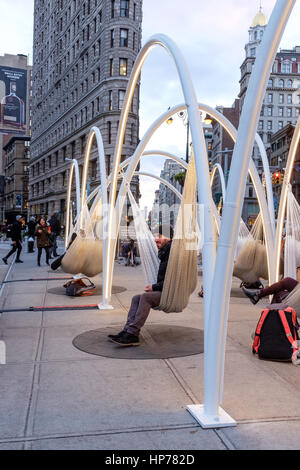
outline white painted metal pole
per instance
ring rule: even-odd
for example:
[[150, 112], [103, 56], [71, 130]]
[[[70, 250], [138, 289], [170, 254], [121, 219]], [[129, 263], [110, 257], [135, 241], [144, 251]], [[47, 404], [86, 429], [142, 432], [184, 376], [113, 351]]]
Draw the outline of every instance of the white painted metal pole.
[[205, 309], [208, 309], [210, 291], [209, 287], [211, 283], [213, 274], [216, 246], [212, 208], [213, 203], [210, 190], [208, 161], [204, 136], [195, 91], [183, 56], [177, 46], [171, 39], [164, 35], [155, 35], [148, 41], [139, 54], [133, 69], [127, 89], [126, 93], [118, 131], [114, 160], [112, 183], [110, 194], [109, 232], [108, 249], [110, 269], [109, 276], [111, 285], [112, 281], [112, 267], [115, 243], [112, 239], [113, 231], [113, 217], [115, 212], [113, 208], [116, 196], [117, 178], [121, 156], [122, 146], [129, 109], [137, 81], [143, 64], [150, 50], [156, 46], [161, 46], [165, 48], [174, 61], [176, 66], [186, 104], [194, 150], [197, 179], [202, 182], [198, 186], [198, 199], [200, 204], [203, 204], [204, 210], [204, 218], [203, 269], [205, 300]]
[[110, 309], [113, 307], [109, 304], [110, 298], [107, 289], [107, 280], [106, 280], [108, 260], [107, 247], [108, 218], [107, 214], [108, 210], [107, 193], [107, 180], [104, 149], [102, 136], [100, 131], [97, 127], [93, 126], [89, 133], [86, 146], [84, 164], [82, 178], [82, 186], [81, 209], [83, 214], [83, 208], [87, 201], [87, 196], [86, 192], [88, 169], [93, 139], [96, 138], [97, 145], [100, 176], [100, 189], [101, 193], [103, 217], [102, 226], [102, 248], [103, 252], [102, 257], [102, 285], [103, 289], [102, 294], [102, 303], [98, 304], [99, 309]]
[[81, 205], [81, 196], [80, 185], [79, 168], [78, 163], [76, 159], [66, 159], [71, 161], [68, 185], [67, 196], [67, 208], [65, 234], [65, 250], [67, 247], [69, 239], [70, 227], [70, 207], [72, 187], [72, 183], [74, 171], [75, 168], [75, 177], [76, 199], [76, 215], [78, 219], [80, 213]]
[[217, 163], [213, 166], [210, 179], [210, 184], [211, 188], [212, 186], [217, 169], [220, 177], [222, 193], [223, 201], [224, 202], [226, 198], [226, 186], [223, 169], [219, 163]]
[[265, 176], [266, 190], [268, 203], [273, 233], [274, 238], [275, 236], [275, 216], [274, 203], [272, 185], [272, 179], [269, 164], [268, 158], [266, 152], [265, 147], [258, 133], [256, 133], [256, 142], [259, 148], [260, 153], [262, 161]]
[[205, 363], [205, 382], [204, 405], [198, 417], [203, 426], [210, 427], [223, 426], [220, 414], [220, 395], [223, 365], [224, 361], [224, 332], [226, 328], [234, 257], [236, 246], [247, 173], [260, 111], [266, 88], [269, 75], [282, 33], [294, 4], [296, 0], [278, 0], [275, 6], [261, 44], [259, 48], [250, 79], [241, 117], [238, 135], [233, 155], [227, 190], [227, 196], [223, 211], [223, 218], [218, 245], [217, 258], [212, 289], [214, 293], [209, 311], [209, 341]]
[[275, 245], [275, 258], [276, 262], [275, 271], [275, 280], [278, 281], [279, 279], [280, 255], [284, 223], [287, 201], [287, 196], [293, 170], [296, 155], [300, 139], [300, 118], [299, 116], [297, 123], [293, 136], [291, 143], [287, 161], [281, 193], [279, 208], [278, 213], [276, 234]]

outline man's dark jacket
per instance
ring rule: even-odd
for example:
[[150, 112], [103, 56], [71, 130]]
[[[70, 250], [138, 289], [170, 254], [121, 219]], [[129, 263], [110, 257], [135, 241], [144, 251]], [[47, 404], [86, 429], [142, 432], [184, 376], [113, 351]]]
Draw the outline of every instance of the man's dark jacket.
[[35, 232], [36, 224], [33, 220], [30, 220], [28, 223], [27, 228], [28, 226], [28, 237], [33, 237], [35, 236]]
[[11, 237], [12, 241], [19, 242], [21, 243], [22, 241], [22, 224], [19, 222], [17, 221], [13, 223], [11, 230]]
[[168, 263], [170, 252], [172, 242], [171, 241], [167, 243], [159, 250], [158, 255], [160, 262], [157, 278], [157, 283], [152, 285], [152, 290], [155, 291], [162, 291]]
[[61, 231], [61, 226], [59, 220], [55, 217], [51, 217], [49, 221], [48, 222], [51, 228], [51, 232], [55, 234], [53, 235], [59, 236]]

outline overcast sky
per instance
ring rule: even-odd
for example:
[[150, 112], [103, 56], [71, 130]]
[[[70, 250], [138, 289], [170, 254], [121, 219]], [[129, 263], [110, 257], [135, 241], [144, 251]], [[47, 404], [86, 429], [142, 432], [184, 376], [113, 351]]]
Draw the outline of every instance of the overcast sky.
[[[260, 0], [184, 0], [143, 0], [143, 43], [155, 33], [163, 33], [171, 37], [177, 44], [185, 56], [194, 84], [199, 102], [204, 102], [214, 107], [218, 105], [231, 106], [239, 91], [240, 66], [245, 57], [244, 46], [248, 39], [248, 30], [259, 8]], [[171, 59], [165, 51], [156, 47], [148, 57], [143, 68], [142, 77], [140, 116], [140, 138], [151, 123], [151, 122], [169, 107], [182, 102], [183, 99], [175, 69]], [[33, 0], [0, 0], [1, 11], [0, 20], [0, 55], [7, 53], [15, 54], [19, 53], [32, 55]], [[148, 149], [158, 148], [167, 149], [183, 157], [185, 152], [185, 130], [181, 120], [175, 118], [172, 126], [164, 125], [157, 135], [149, 144]], [[291, 48], [300, 44], [299, 20], [300, 16], [300, 2], [297, 1], [281, 43], [281, 48]], [[158, 183], [142, 177], [141, 190], [142, 194], [141, 207], [145, 205], [150, 209]], [[155, 160], [145, 157], [142, 168], [159, 174], [163, 160]], [[262, 0], [263, 11], [269, 19], [275, 0]]]

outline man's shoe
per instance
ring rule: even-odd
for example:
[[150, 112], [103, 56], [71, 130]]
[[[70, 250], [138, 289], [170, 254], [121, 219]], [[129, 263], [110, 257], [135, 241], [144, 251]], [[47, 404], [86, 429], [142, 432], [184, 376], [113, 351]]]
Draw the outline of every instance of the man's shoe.
[[252, 291], [254, 290], [249, 290], [244, 287], [242, 287], [242, 290], [244, 293], [250, 300], [254, 305], [260, 300], [260, 295], [259, 297], [260, 291], [261, 290]]
[[140, 345], [139, 338], [139, 337], [129, 333], [125, 332], [121, 337], [115, 339], [111, 339], [111, 341], [121, 346], [136, 346]]
[[2, 259], [5, 264], [7, 265], [8, 263], [7, 264], [7, 259], [8, 258], [4, 257]]
[[123, 330], [121, 331], [117, 334], [113, 335], [114, 334], [109, 334], [108, 337], [110, 339], [117, 339], [123, 336], [126, 332], [127, 331]]
[[19, 263], [23, 263], [23, 261], [19, 259], [18, 259], [14, 262]]

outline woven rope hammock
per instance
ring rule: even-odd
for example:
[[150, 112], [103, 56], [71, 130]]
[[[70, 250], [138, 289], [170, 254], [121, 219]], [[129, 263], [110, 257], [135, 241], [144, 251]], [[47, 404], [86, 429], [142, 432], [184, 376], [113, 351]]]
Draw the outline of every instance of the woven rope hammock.
[[[196, 289], [197, 283], [197, 214], [196, 191], [196, 174], [194, 158], [192, 157], [186, 174], [185, 183], [181, 202], [178, 214], [165, 277], [160, 304], [157, 309], [167, 313], [183, 311], [187, 305], [191, 294]], [[139, 245], [139, 249], [146, 282], [150, 284], [156, 283], [159, 264], [156, 247], [153, 236], [144, 220], [143, 216], [129, 189], [128, 194], [132, 207], [137, 240]]]
[[161, 298], [158, 309], [167, 313], [174, 312], [180, 312], [184, 310], [188, 304], [189, 298], [196, 288], [198, 276], [197, 269], [197, 211], [196, 188], [197, 181], [194, 157], [192, 156], [187, 170], [183, 192], [172, 243]]
[[259, 214], [247, 238], [239, 252], [236, 260], [234, 264], [233, 276], [235, 276], [245, 282], [253, 283], [257, 281], [261, 278], [268, 279], [267, 254], [265, 244], [263, 238], [263, 233], [262, 220], [260, 214]]
[[102, 272], [102, 225], [102, 206], [101, 199], [98, 202], [91, 215], [86, 204], [82, 210], [79, 218], [75, 226], [74, 231], [77, 235], [75, 240], [68, 249], [62, 260], [61, 266], [64, 272], [72, 274], [83, 274], [88, 277], [93, 277]]
[[293, 194], [290, 185], [287, 195], [287, 207], [286, 230], [286, 234], [284, 252], [284, 276], [287, 277], [297, 278], [297, 270], [300, 266], [300, 207], [294, 195]]

